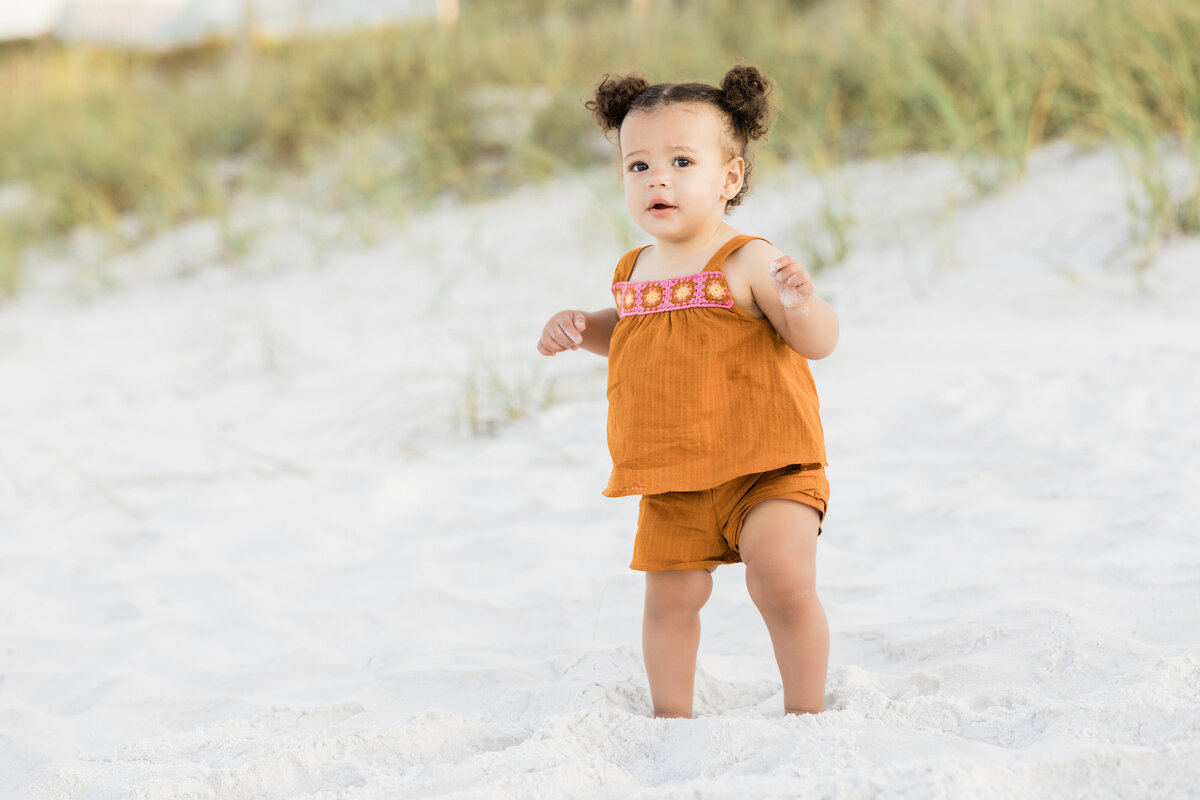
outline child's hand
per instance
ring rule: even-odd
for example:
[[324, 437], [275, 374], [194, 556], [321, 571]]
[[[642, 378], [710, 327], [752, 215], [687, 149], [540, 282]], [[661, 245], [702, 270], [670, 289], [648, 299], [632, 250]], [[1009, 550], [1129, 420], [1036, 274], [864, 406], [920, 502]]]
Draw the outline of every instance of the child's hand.
[[793, 309], [805, 306], [813, 296], [814, 286], [807, 270], [790, 255], [783, 255], [771, 263], [770, 268], [771, 278], [785, 308]]
[[574, 350], [578, 349], [583, 340], [582, 333], [586, 327], [586, 319], [583, 312], [576, 310], [564, 310], [553, 316], [547, 323], [537, 344], [538, 352], [543, 355], [552, 356], [559, 352], [569, 349]]

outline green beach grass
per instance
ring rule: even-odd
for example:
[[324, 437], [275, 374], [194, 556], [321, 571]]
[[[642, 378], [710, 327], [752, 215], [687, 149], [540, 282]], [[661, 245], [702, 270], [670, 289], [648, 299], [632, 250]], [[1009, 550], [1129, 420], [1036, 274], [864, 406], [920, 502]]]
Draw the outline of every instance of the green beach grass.
[[[522, 0], [511, 3], [468, 3], [452, 26], [425, 19], [384, 29], [286, 42], [213, 43], [164, 54], [133, 53], [39, 41], [0, 48], [0, 195], [26, 198], [0, 205], [0, 292], [18, 289], [24, 248], [82, 225], [114, 229], [131, 213], [152, 229], [199, 216], [221, 215], [250, 175], [259, 181], [333, 165], [346, 198], [401, 197], [411, 206], [445, 195], [471, 201], [609, 159], [583, 103], [601, 74], [639, 70], [653, 80], [715, 81], [738, 60], [757, 65], [775, 81], [776, 120], [759, 162], [795, 161], [823, 170], [852, 159], [926, 150], [951, 154], [983, 191], [1023, 174], [1030, 151], [1046, 140], [1068, 138], [1085, 147], [1119, 147], [1131, 176], [1131, 200], [1147, 247], [1170, 235], [1200, 231], [1200, 4], [1190, 0], [1077, 0], [993, 2], [989, 0], [780, 0], [758, 3], [706, 0], [596, 3], [577, 0]], [[1171, 189], [1163, 168], [1163, 144], [1186, 152], [1192, 166], [1191, 185]]]

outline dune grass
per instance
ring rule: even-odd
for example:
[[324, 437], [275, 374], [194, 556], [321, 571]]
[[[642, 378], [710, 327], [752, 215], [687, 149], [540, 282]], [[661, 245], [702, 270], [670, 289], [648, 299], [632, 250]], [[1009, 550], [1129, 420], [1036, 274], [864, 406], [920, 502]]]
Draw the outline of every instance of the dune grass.
[[[11, 292], [19, 285], [22, 252], [28, 244], [85, 225], [113, 228], [131, 213], [152, 228], [195, 216], [221, 214], [247, 175], [291, 174], [333, 165], [346, 201], [398, 194], [413, 205], [448, 193], [470, 201], [610, 158], [582, 104], [603, 72], [645, 71], [652, 80], [716, 80], [737, 60], [756, 64], [775, 80], [776, 123], [759, 160], [798, 160], [823, 170], [850, 159], [920, 150], [951, 153], [982, 191], [1022, 174], [1030, 151], [1048, 139], [1068, 137], [1087, 147], [1114, 143], [1126, 156], [1140, 237], [1149, 243], [1200, 227], [1200, 9], [1193, 0], [1078, 0], [990, 2], [983, 0], [859, 0], [842, 2], [687, 0], [603, 4], [571, 0], [520, 0], [514, 3], [466, 3], [456, 25], [421, 20], [385, 29], [289, 42], [215, 43], [165, 54], [138, 54], [37, 42], [0, 50], [0, 186], [32, 192], [30, 203], [0, 205], [0, 287]], [[1162, 143], [1186, 153], [1193, 175], [1182, 187], [1167, 181]]]

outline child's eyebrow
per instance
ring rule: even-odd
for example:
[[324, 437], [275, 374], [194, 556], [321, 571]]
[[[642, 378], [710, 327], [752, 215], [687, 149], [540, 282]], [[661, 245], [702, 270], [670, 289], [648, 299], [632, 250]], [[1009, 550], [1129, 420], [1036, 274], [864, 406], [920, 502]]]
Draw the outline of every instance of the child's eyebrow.
[[[673, 152], [680, 152], [695, 155], [700, 151], [685, 145], [673, 145], [668, 148]], [[626, 160], [632, 157], [639, 156], [644, 156], [648, 151], [640, 149], [626, 153], [622, 158]]]

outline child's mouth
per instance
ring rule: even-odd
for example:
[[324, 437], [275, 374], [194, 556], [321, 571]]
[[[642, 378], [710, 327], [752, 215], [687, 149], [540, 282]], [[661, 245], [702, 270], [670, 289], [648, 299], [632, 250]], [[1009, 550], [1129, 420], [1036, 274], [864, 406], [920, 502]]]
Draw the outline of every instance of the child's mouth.
[[650, 212], [655, 215], [665, 214], [674, 209], [674, 206], [666, 203], [659, 202], [650, 206]]

